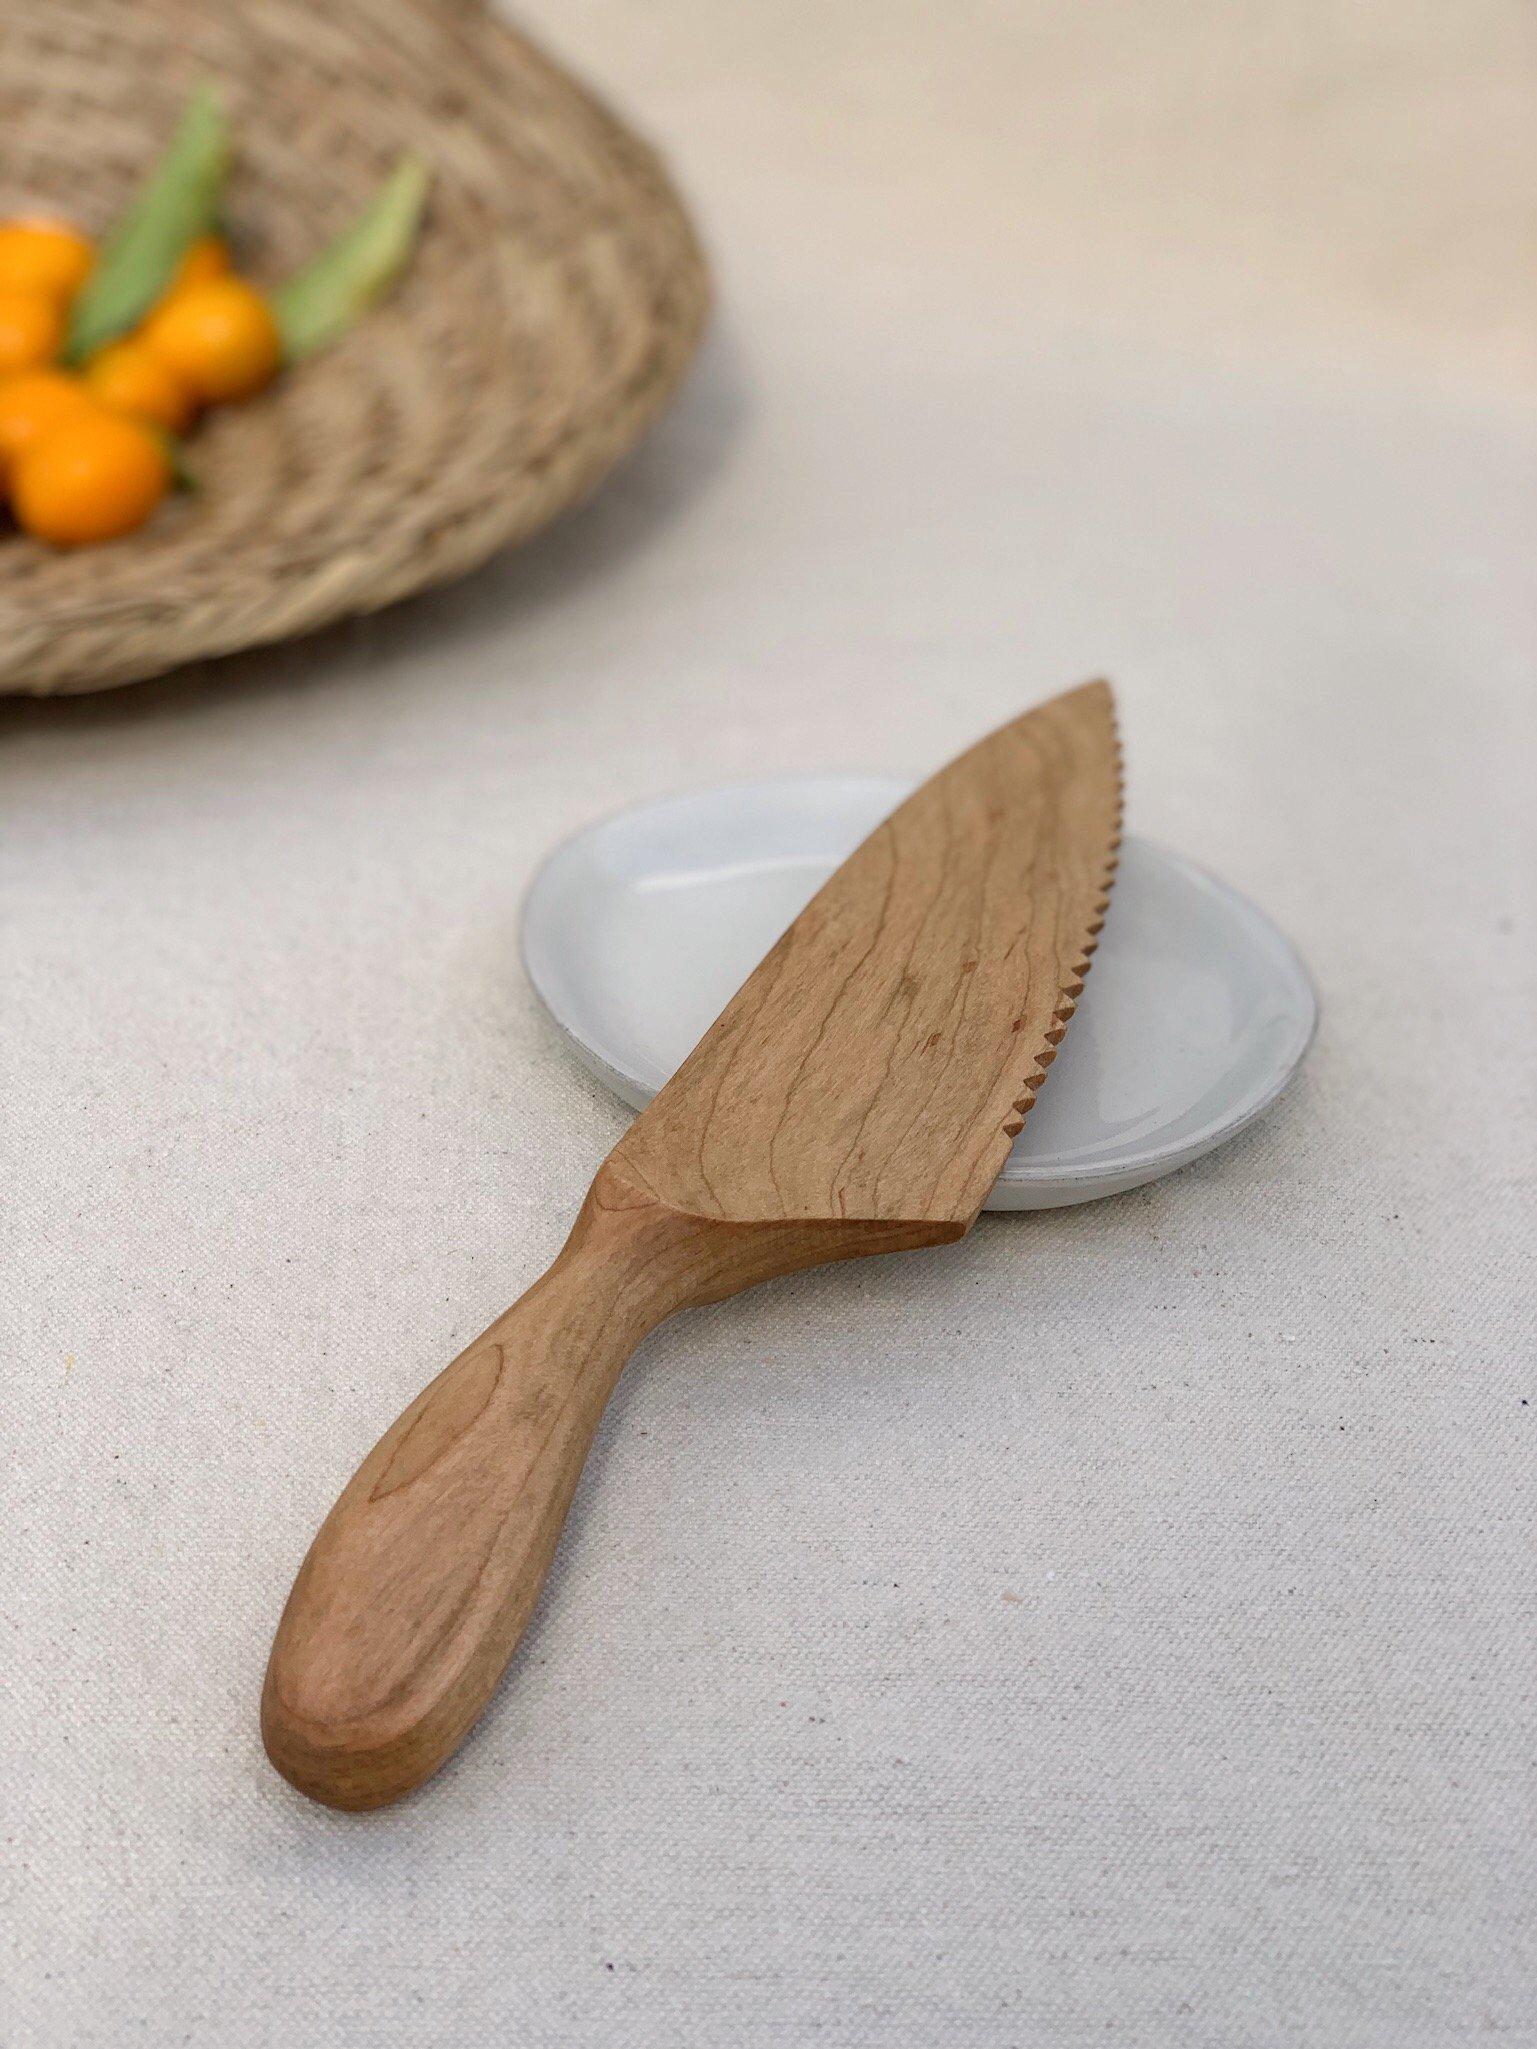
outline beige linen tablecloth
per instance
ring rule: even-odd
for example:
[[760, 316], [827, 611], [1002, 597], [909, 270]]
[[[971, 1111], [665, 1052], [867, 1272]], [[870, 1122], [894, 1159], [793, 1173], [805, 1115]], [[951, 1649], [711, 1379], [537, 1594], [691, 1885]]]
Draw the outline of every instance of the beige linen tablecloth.
[[[0, 1551], [0, 2040], [6, 2047], [880, 2049], [1424, 2049], [1533, 2042], [1530, 1482], [1537, 1429], [1531, 1296], [1532, 738], [1531, 16], [1521, 5], [1246, 8], [585, 3], [536, 17], [670, 147], [720, 259], [723, 315], [687, 396], [644, 453], [585, 514], [462, 587], [310, 644], [104, 701], [1, 715], [5, 1539]], [[547, 1261], [623, 1116], [538, 1016], [515, 957], [518, 897], [548, 844], [615, 804], [727, 776], [844, 765], [919, 774], [1039, 694], [1102, 670], [1122, 689], [1133, 825], [1228, 876], [1296, 936], [1323, 990], [1324, 1031], [1299, 1085], [1252, 1134], [1172, 1180], [1095, 1208], [985, 1221], [958, 1249], [801, 1277], [664, 1330], [621, 1386], [535, 1628], [481, 1732], [424, 1796], [370, 1820], [305, 1805], [263, 1763], [254, 1712], [272, 1624], [314, 1525], [375, 1433]]]

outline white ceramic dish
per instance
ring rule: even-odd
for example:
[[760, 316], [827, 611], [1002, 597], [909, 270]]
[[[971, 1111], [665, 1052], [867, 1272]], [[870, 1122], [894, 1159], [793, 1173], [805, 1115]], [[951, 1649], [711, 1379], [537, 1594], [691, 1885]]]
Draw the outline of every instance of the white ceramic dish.
[[[832, 871], [909, 791], [899, 779], [817, 775], [710, 789], [634, 807], [591, 826], [553, 851], [534, 878], [522, 914], [522, 951], [530, 983], [585, 1065], [634, 1108], [649, 1102], [769, 947]], [[1058, 1206], [1123, 1191], [1185, 1165], [1242, 1129], [1273, 1101], [1294, 1074], [1313, 1036], [1318, 1006], [1308, 975], [1288, 942], [1254, 905], [1172, 853], [1130, 836], [1125, 843], [1103, 940], [1061, 1053], [987, 1203], [994, 1211]]]

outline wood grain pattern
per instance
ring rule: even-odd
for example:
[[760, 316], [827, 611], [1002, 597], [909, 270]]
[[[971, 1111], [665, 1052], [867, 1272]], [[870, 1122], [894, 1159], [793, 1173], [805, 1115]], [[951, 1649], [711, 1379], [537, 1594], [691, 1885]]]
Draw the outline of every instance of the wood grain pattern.
[[1119, 829], [1120, 794], [1112, 695], [1102, 682], [1063, 695], [994, 733], [918, 789], [842, 866], [789, 928], [614, 1153], [634, 1181], [681, 1210], [745, 1221], [774, 1217], [921, 1218], [973, 1223], [1064, 1034], [1103, 922]]
[[533, 1608], [597, 1422], [627, 1357], [671, 1313], [813, 1264], [952, 1241], [970, 1228], [1066, 1030], [1103, 922], [1119, 830], [1119, 780], [1111, 693], [1099, 683], [1062, 696], [993, 735], [918, 790], [840, 869], [791, 927], [600, 1170], [566, 1246], [545, 1276], [432, 1383], [378, 1444], [331, 1511], [300, 1571], [277, 1633], [263, 1697], [263, 1736], [273, 1763], [301, 1790], [338, 1807], [376, 1807], [411, 1789], [446, 1759], [485, 1705]]

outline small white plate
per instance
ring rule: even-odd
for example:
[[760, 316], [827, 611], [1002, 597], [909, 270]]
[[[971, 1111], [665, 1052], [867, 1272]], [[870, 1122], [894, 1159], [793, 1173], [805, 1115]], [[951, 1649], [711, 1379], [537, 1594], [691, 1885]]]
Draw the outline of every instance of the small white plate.
[[[834, 869], [910, 790], [896, 778], [817, 775], [711, 789], [634, 807], [591, 826], [553, 851], [535, 877], [522, 911], [522, 953], [531, 984], [584, 1063], [632, 1107], [643, 1107], [672, 1073], [767, 950]], [[1297, 1069], [1316, 1027], [1317, 1001], [1303, 964], [1276, 928], [1244, 898], [1175, 855], [1137, 838], [1126, 839], [1103, 939], [1059, 1057], [986, 1205], [996, 1211], [1060, 1206], [1126, 1190], [1188, 1163], [1242, 1129], [1274, 1100]]]

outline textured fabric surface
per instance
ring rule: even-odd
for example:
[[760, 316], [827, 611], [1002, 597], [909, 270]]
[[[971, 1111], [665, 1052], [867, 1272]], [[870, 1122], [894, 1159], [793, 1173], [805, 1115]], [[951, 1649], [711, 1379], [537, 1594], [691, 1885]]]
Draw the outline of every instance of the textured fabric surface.
[[[1011, 10], [967, 9], [971, 55], [930, 94], [919, 10], [828, 10], [893, 38], [867, 65], [842, 25], [828, 117], [811, 121], [793, 36], [761, 11], [590, 4], [544, 26], [670, 144], [722, 260], [724, 316], [682, 405], [610, 491], [527, 553], [386, 617], [119, 699], [0, 711], [5, 1542], [0, 1548], [0, 2041], [9, 2049], [407, 2047], [838, 2049], [1425, 2049], [1537, 2042], [1531, 1916], [1532, 1369], [1532, 392], [1502, 371], [1494, 231], [1463, 246], [1465, 379], [1410, 295], [1374, 321], [1307, 253], [1328, 228], [1297, 204], [1294, 261], [1253, 273], [1286, 315], [1284, 349], [1234, 318], [1159, 324], [1162, 244], [1146, 243], [1147, 339], [1037, 303], [1023, 259], [986, 263], [926, 195], [962, 190], [1001, 103], [988, 52], [1033, 79]], [[1295, 936], [1322, 987], [1324, 1029], [1298, 1085], [1253, 1132], [1178, 1177], [1096, 1207], [985, 1221], [960, 1248], [808, 1275], [679, 1321], [653, 1338], [619, 1388], [534, 1628], [481, 1730], [428, 1791], [372, 1819], [308, 1806], [264, 1764], [255, 1707], [273, 1622], [315, 1523], [379, 1429], [548, 1260], [624, 1114], [562, 1051], [516, 965], [518, 896], [549, 843], [612, 805], [720, 777], [834, 765], [920, 773], [1037, 695], [1098, 670], [1121, 687], [1132, 825], [1229, 877]], [[1379, 9], [1375, 44], [1249, 62], [1252, 125], [1368, 184], [1352, 219], [1430, 175], [1401, 106], [1491, 105], [1519, 74], [1506, 11], [1468, 15], [1490, 58], [1458, 68], [1413, 11]], [[1159, 127], [1199, 161], [1203, 31], [1172, 12], [1164, 61], [1139, 53]], [[1072, 75], [1058, 11], [1047, 78]]]

